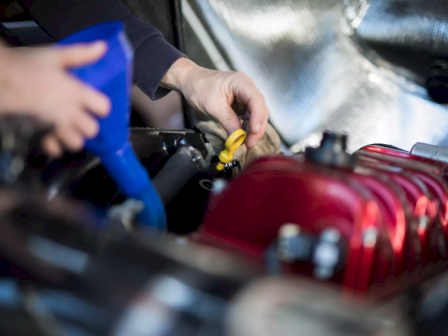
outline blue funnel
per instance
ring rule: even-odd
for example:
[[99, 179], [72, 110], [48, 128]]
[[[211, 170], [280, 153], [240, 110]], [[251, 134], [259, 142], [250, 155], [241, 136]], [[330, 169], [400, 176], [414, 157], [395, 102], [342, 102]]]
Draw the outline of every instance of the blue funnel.
[[140, 200], [145, 204], [145, 209], [140, 213], [138, 220], [145, 225], [161, 228], [165, 228], [166, 218], [163, 204], [152, 184], [147, 172], [136, 156], [129, 141], [130, 96], [133, 73], [133, 50], [125, 34], [123, 25], [119, 22], [109, 22], [94, 26], [72, 35], [58, 42], [61, 45], [90, 42], [101, 40], [105, 41], [108, 46], [107, 53], [98, 61], [92, 64], [78, 68], [71, 68], [70, 72], [91, 86], [106, 94], [112, 102], [112, 109], [110, 114], [107, 118], [99, 119], [100, 130], [96, 138], [86, 141], [86, 149], [91, 153], [100, 157], [102, 163], [116, 183], [118, 187], [128, 197]]

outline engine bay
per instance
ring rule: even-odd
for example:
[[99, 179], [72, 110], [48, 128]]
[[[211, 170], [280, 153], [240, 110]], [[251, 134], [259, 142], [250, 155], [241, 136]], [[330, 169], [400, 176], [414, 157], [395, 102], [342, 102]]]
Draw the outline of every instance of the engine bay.
[[26, 335], [13, 321], [21, 321], [37, 335], [45, 335], [49, 324], [54, 334], [97, 335], [423, 335], [445, 335], [446, 281], [448, 225], [448, 163], [443, 160], [444, 148], [418, 143], [410, 153], [391, 146], [378, 144], [366, 146], [351, 154], [347, 152], [348, 135], [325, 132], [320, 145], [292, 155], [276, 154], [255, 159], [243, 167], [236, 161], [220, 172], [216, 168], [219, 153], [199, 129], [187, 130], [131, 129], [131, 140], [135, 152], [150, 174], [164, 202], [168, 221], [168, 232], [159, 232], [140, 226], [136, 220], [139, 204], [121, 193], [96, 157], [83, 153], [50, 160], [35, 150], [33, 144], [43, 134], [30, 122], [7, 120], [2, 123], [1, 180], [2, 215], [0, 243], [4, 273], [0, 284], [1, 328], [12, 335]]
[[[194, 50], [192, 54], [222, 71], [243, 70], [256, 80], [271, 112], [264, 136], [253, 149], [242, 143], [251, 131], [249, 106], [241, 117], [241, 129], [231, 132], [207, 116], [200, 120], [179, 93], [157, 106], [134, 82], [134, 53], [121, 22], [104, 22], [95, 38], [107, 41], [109, 50], [99, 63], [67, 71], [106, 94], [111, 101], [110, 116], [98, 119], [99, 134], [86, 140], [84, 151], [51, 158], [41, 150], [42, 139], [52, 130], [29, 117], [0, 117], [0, 334], [11, 336], [307, 336], [448, 336], [448, 188], [447, 105], [446, 20], [448, 8], [443, 1], [361, 0], [278, 1], [264, 0], [121, 1], [148, 22], [161, 21], [165, 37], [182, 52]], [[9, 25], [38, 44], [45, 30], [27, 14], [25, 25], [11, 21]], [[153, 116], [161, 127], [170, 127], [169, 118], [182, 119], [185, 129], [129, 127], [131, 105], [134, 118], [139, 115], [144, 126]], [[86, 42], [95, 26], [61, 39], [57, 44]], [[196, 37], [193, 43], [183, 41], [183, 30]], [[239, 99], [232, 100], [230, 111], [237, 112]], [[140, 100], [134, 98], [136, 88], [140, 90]]]

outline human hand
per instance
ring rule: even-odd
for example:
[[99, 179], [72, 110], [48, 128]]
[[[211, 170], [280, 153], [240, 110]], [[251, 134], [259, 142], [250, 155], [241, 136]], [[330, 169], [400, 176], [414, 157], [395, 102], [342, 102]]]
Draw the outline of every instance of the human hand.
[[62, 151], [61, 145], [72, 151], [82, 150], [85, 138], [92, 138], [96, 136], [99, 130], [99, 125], [94, 116], [105, 117], [110, 111], [110, 102], [107, 96], [89, 87], [68, 73], [67, 68], [81, 66], [93, 62], [101, 57], [105, 53], [107, 46], [103, 41], [90, 44], [81, 44], [67, 47], [45, 48], [18, 48], [12, 49], [0, 45], [0, 114], [27, 114], [39, 120], [54, 126], [54, 131], [43, 140], [43, 146], [49, 155], [59, 155]]
[[[257, 88], [253, 80], [243, 73], [214, 71], [200, 67], [186, 58], [181, 58], [173, 64], [161, 82], [161, 86], [181, 92], [192, 107], [201, 112], [217, 119], [222, 125], [229, 135], [239, 128], [243, 127], [248, 134], [246, 141], [246, 146], [252, 149], [263, 136], [269, 116], [269, 110], [262, 94]], [[238, 116], [242, 116], [244, 121], [242, 126]]]

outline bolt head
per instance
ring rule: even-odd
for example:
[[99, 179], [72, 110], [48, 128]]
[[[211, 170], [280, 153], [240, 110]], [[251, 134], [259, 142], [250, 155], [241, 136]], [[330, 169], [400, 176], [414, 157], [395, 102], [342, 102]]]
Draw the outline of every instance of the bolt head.
[[279, 230], [279, 237], [282, 238], [289, 238], [298, 236], [300, 233], [300, 226], [296, 224], [290, 223], [286, 223], [282, 225]]

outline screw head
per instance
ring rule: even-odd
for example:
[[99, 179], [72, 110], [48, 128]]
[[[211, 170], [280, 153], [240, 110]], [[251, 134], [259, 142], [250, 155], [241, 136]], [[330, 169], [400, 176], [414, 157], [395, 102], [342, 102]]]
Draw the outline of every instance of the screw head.
[[286, 223], [282, 225], [279, 230], [279, 237], [282, 238], [289, 238], [298, 236], [300, 233], [300, 226], [296, 224], [290, 223]]
[[418, 229], [423, 230], [425, 230], [428, 226], [430, 221], [428, 216], [424, 215], [418, 218]]
[[374, 228], [369, 228], [364, 232], [363, 239], [363, 243], [364, 247], [369, 248], [371, 248], [375, 246], [377, 239], [377, 230]]
[[321, 240], [328, 242], [335, 243], [339, 242], [341, 238], [341, 234], [340, 233], [337, 229], [333, 228], [328, 228], [324, 230], [320, 233]]

